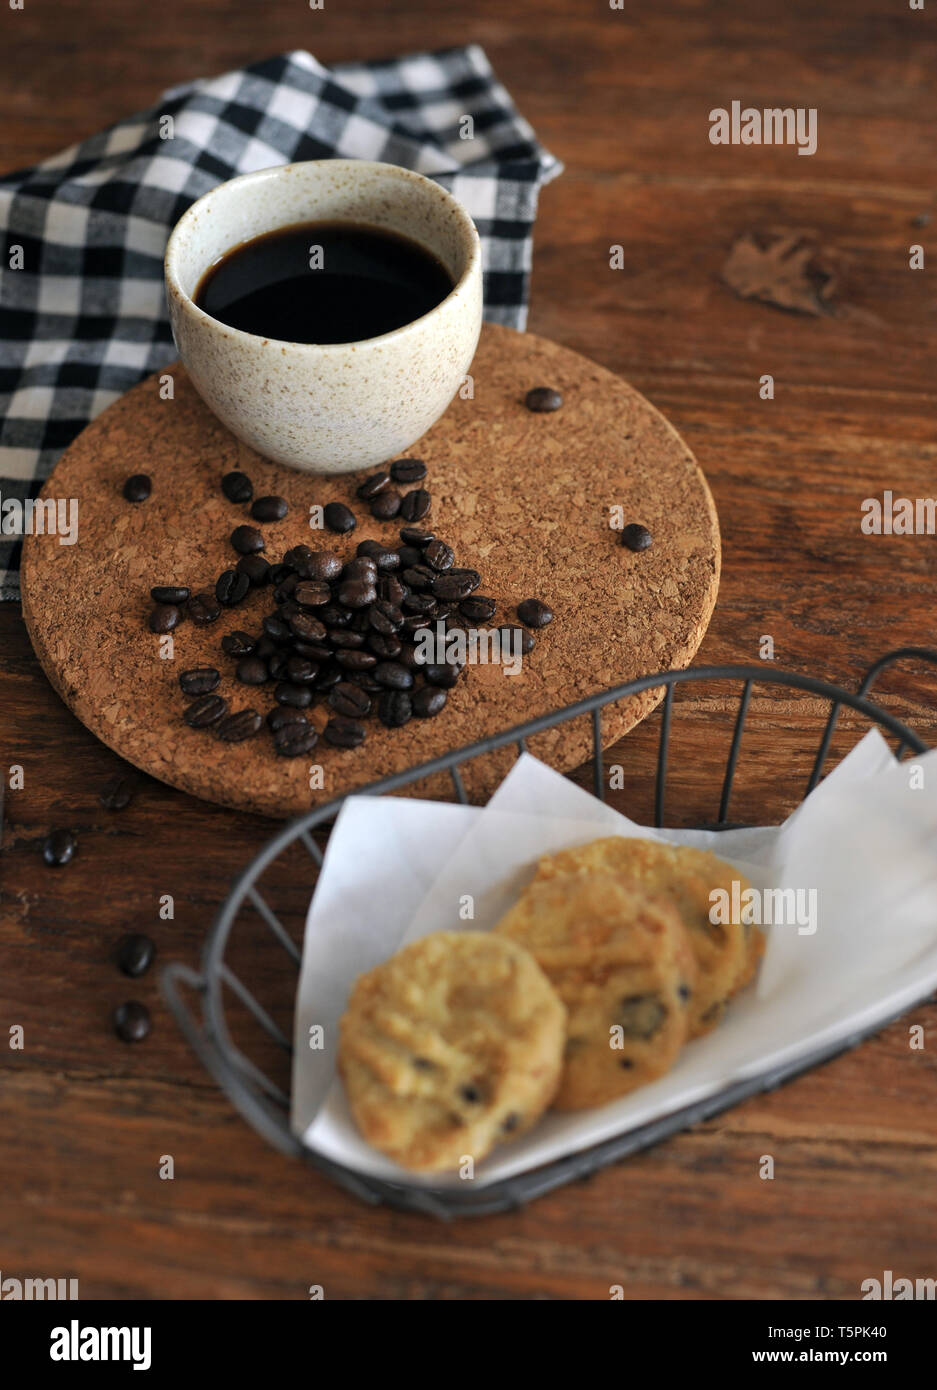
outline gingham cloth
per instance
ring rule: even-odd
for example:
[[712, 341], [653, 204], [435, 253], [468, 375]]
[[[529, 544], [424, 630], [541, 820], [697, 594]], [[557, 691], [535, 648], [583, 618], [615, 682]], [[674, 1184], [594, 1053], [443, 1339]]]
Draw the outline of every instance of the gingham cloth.
[[440, 182], [462, 201], [478, 225], [483, 249], [486, 319], [524, 328], [533, 230], [540, 185], [557, 175], [563, 166], [539, 144], [477, 45], [377, 62], [324, 68], [308, 52], [292, 52], [219, 77], [170, 89], [150, 108], [31, 168], [0, 179], [0, 599], [18, 599], [19, 537], [4, 533], [4, 500], [34, 497], [60, 454], [90, 419], [137, 382], [175, 358], [162, 283], [162, 260], [168, 232], [192, 201], [231, 176], [286, 162], [339, 156], [385, 161], [412, 168]]

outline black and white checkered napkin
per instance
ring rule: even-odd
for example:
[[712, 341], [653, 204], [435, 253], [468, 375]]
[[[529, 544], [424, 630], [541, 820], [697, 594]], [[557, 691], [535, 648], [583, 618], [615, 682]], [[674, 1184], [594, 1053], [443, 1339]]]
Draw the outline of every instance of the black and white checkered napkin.
[[169, 231], [191, 202], [229, 177], [285, 162], [340, 157], [386, 161], [412, 168], [440, 182], [460, 199], [479, 226], [485, 271], [485, 318], [524, 328], [532, 237], [539, 187], [562, 170], [517, 111], [479, 47], [473, 46], [373, 63], [325, 68], [302, 50], [166, 92], [152, 107], [34, 167], [0, 179], [0, 598], [17, 599], [20, 540], [12, 531], [19, 509], [2, 504], [34, 497], [61, 452], [91, 418], [137, 382], [174, 358], [162, 281], [162, 258]]

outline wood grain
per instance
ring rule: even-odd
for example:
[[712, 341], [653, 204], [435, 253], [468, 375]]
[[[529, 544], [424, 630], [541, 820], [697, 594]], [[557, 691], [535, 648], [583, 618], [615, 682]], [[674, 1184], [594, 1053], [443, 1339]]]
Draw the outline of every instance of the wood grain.
[[[899, 643], [935, 644], [936, 538], [864, 537], [859, 530], [860, 501], [889, 487], [910, 498], [935, 494], [934, 296], [928, 273], [908, 270], [908, 245], [933, 237], [914, 220], [934, 209], [934, 16], [867, 0], [794, 1], [769, 13], [738, 0], [680, 0], [618, 11], [555, 0], [475, 0], [468, 11], [437, 0], [409, 0], [390, 9], [355, 2], [315, 12], [283, 0], [259, 8], [248, 0], [169, 0], [156, 11], [114, 0], [94, 6], [65, 0], [2, 14], [0, 162], [8, 170], [55, 151], [147, 102], [164, 86], [299, 45], [328, 62], [477, 39], [545, 142], [568, 164], [565, 176], [544, 191], [533, 259], [531, 327], [624, 375], [674, 421], [710, 478], [723, 527], [724, 564], [719, 603], [698, 661], [757, 661], [761, 635], [773, 637], [777, 665], [855, 685], [869, 661]], [[937, 1234], [934, 1002], [827, 1067], [516, 1214], [443, 1229], [423, 1219], [368, 1209], [267, 1147], [235, 1114], [182, 1041], [161, 1003], [155, 974], [128, 986], [108, 962], [115, 938], [128, 927], [153, 930], [162, 956], [192, 962], [233, 872], [264, 842], [270, 827], [251, 815], [222, 811], [143, 778], [134, 805], [120, 816], [102, 811], [96, 792], [121, 764], [70, 715], [45, 682], [13, 606], [0, 606], [0, 768], [23, 764], [26, 789], [7, 793], [0, 873], [0, 1032], [23, 1022], [27, 1048], [2, 1057], [0, 1241], [4, 1273], [79, 1275], [82, 1296], [304, 1298], [313, 1282], [337, 1299], [605, 1298], [615, 1282], [632, 1298], [857, 1298], [861, 1281], [884, 1271], [931, 1278]], [[808, 228], [850, 261], [839, 299], [873, 318], [806, 319], [733, 296], [718, 276], [736, 237], [780, 226]], [[825, 709], [820, 702], [757, 691], [731, 815], [740, 820], [782, 814], [802, 792]], [[738, 690], [709, 685], [678, 700], [669, 818], [679, 823], [713, 813]], [[714, 148], [707, 143], [708, 111], [737, 97], [757, 106], [818, 106], [820, 150], [809, 159], [784, 148]], [[626, 773], [616, 804], [640, 817], [649, 811], [659, 718], [655, 713], [605, 756]], [[909, 662], [881, 682], [882, 702], [937, 744], [937, 679]], [[108, 1033], [109, 1009], [132, 994], [153, 1007], [155, 1032], [142, 1048], [122, 1048]], [[76, 827], [80, 853], [65, 871], [44, 870], [36, 848], [52, 823]], [[158, 1181], [159, 1155], [176, 1155], [176, 1180]], [[175, 895], [175, 921], [157, 919], [158, 896]], [[927, 1047], [908, 1049], [909, 1024], [925, 1025]], [[626, 270], [608, 269], [609, 245], [625, 247]], [[776, 1158], [774, 1182], [756, 1177], [763, 1153]], [[775, 400], [759, 400], [758, 378], [775, 375]], [[836, 755], [859, 733], [856, 721], [844, 721]]]

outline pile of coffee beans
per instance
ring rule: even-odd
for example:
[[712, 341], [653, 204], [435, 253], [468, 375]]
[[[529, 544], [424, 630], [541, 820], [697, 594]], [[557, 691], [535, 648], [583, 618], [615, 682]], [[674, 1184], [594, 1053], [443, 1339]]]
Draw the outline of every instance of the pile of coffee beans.
[[[478, 593], [482, 580], [477, 570], [458, 565], [454, 548], [423, 523], [432, 506], [423, 460], [405, 457], [362, 480], [355, 494], [376, 520], [396, 523], [390, 543], [362, 540], [351, 553], [339, 553], [334, 542], [321, 549], [302, 544], [292, 547], [275, 563], [267, 557], [265, 535], [257, 526], [241, 522], [231, 532], [232, 561], [213, 586], [194, 593], [182, 583], [155, 585], [149, 627], [155, 633], [171, 632], [186, 618], [201, 626], [217, 621], [223, 610], [242, 606], [257, 589], [273, 597], [258, 629], [227, 632], [220, 643], [237, 683], [272, 697], [273, 706], [265, 715], [252, 705], [231, 709], [229, 682], [221, 695], [222, 671], [210, 665], [182, 671], [179, 686], [190, 701], [182, 714], [189, 727], [210, 731], [226, 742], [240, 742], [256, 736], [266, 722], [276, 754], [286, 758], [306, 756], [320, 739], [337, 748], [352, 749], [363, 744], [372, 717], [391, 730], [439, 715], [464, 671], [452, 662], [424, 663], [416, 656], [420, 632], [443, 621], [447, 632], [491, 621], [498, 609], [497, 599]], [[236, 470], [223, 475], [220, 488], [228, 501], [248, 508], [252, 522], [274, 523], [288, 515], [288, 500], [274, 496], [256, 498], [249, 476]], [[536, 643], [530, 628], [543, 628], [554, 616], [547, 604], [536, 598], [519, 603], [516, 615], [524, 627], [501, 626], [501, 636], [529, 654]], [[332, 501], [323, 508], [324, 527], [336, 537], [349, 537], [359, 524], [351, 506]]]

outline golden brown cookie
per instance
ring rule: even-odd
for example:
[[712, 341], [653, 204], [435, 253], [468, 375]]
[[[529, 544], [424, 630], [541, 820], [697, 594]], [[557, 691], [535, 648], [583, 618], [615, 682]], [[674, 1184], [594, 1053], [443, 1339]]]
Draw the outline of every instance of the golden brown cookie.
[[516, 943], [487, 932], [441, 932], [422, 938], [357, 980], [340, 1024], [338, 1066], [356, 1124], [366, 1140], [402, 1166], [415, 1171], [439, 1172], [458, 1169], [467, 1155], [478, 1163], [497, 1142], [518, 1136], [535, 1123], [553, 1098], [560, 1077], [565, 1039], [566, 1011], [535, 960]]
[[671, 903], [625, 886], [619, 876], [598, 871], [537, 877], [495, 928], [496, 933], [511, 938], [532, 953], [568, 1010], [568, 1032], [563, 1075], [553, 1106], [569, 1110], [605, 1104], [658, 1077], [670, 1068], [688, 1036], [689, 1010], [697, 975], [696, 962], [678, 913]]
[[752, 978], [764, 945], [759, 929], [736, 922], [712, 922], [713, 890], [726, 890], [731, 901], [733, 880], [742, 894], [751, 884], [736, 868], [707, 851], [639, 838], [609, 837], [541, 859], [538, 866], [537, 879], [606, 872], [619, 876], [623, 882], [652, 896], [664, 895], [674, 903], [686, 928], [698, 967], [697, 987], [690, 1008], [690, 1037], [699, 1036], [719, 1021], [731, 996]]

